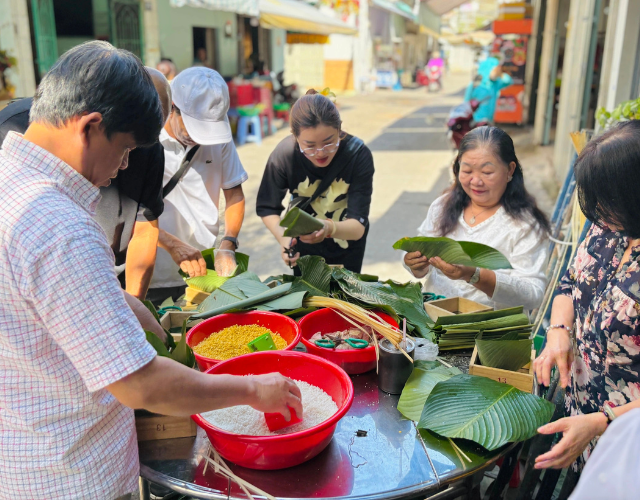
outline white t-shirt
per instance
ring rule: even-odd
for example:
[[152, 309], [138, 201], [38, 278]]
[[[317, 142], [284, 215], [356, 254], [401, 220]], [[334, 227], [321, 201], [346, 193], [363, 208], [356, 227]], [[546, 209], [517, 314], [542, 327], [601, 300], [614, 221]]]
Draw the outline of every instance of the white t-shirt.
[[[234, 144], [234, 142], [217, 145], [201, 146], [191, 161], [191, 166], [181, 180], [164, 200], [164, 211], [159, 220], [159, 227], [200, 251], [214, 246], [219, 229], [219, 207], [220, 189], [230, 189], [239, 185], [247, 180], [248, 176], [241, 163]], [[184, 281], [178, 273], [179, 269], [166, 251], [159, 247], [150, 288], [157, 288], [177, 286], [183, 285]], [[164, 148], [165, 164], [163, 185], [166, 185], [179, 168], [183, 159], [191, 148], [185, 148], [163, 129], [159, 139]]]

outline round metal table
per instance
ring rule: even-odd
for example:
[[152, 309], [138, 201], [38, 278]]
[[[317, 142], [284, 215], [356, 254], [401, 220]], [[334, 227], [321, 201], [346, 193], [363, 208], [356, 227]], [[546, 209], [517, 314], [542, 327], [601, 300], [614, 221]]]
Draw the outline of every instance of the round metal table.
[[[399, 396], [391, 396], [378, 389], [376, 372], [369, 373], [352, 377], [355, 391], [354, 402], [349, 412], [339, 423], [331, 443], [321, 454], [309, 461], [293, 468], [273, 471], [261, 471], [248, 469], [229, 464], [234, 473], [277, 498], [297, 499], [322, 498], [376, 500], [424, 497], [444, 490], [452, 494], [440, 493], [436, 497], [449, 498], [465, 493], [472, 476], [495, 464], [496, 460], [508, 453], [514, 445], [508, 445], [491, 453], [470, 442], [460, 445], [472, 462], [463, 462], [451, 446], [449, 441], [424, 430], [418, 431], [414, 422], [403, 419], [396, 408]], [[139, 443], [142, 500], [149, 499], [149, 481], [194, 498], [224, 500], [231, 499], [246, 500], [246, 496], [238, 486], [209, 467], [203, 476], [204, 456], [208, 448], [208, 441], [203, 430], [199, 428], [197, 437], [143, 442]], [[365, 437], [356, 437], [357, 430], [368, 431]]]

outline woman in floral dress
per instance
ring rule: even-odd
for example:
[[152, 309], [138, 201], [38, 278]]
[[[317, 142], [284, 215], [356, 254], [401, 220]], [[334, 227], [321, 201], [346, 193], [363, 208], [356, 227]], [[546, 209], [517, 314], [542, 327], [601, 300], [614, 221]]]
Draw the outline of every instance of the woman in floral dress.
[[584, 213], [595, 224], [580, 247], [574, 261], [561, 281], [553, 305], [546, 346], [534, 364], [538, 380], [549, 386], [551, 369], [557, 365], [562, 386], [566, 387], [566, 409], [570, 416], [544, 426], [538, 430], [544, 434], [563, 433], [563, 439], [549, 451], [536, 459], [536, 468], [563, 468], [572, 464], [575, 470], [580, 471], [600, 436], [612, 419], [640, 405], [640, 121], [629, 121], [592, 140], [585, 148], [574, 165], [580, 205]]

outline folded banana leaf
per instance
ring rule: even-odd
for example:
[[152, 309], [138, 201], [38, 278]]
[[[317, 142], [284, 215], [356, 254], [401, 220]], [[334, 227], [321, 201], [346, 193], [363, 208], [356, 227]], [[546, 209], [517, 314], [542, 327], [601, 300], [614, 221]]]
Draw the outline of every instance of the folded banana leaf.
[[304, 235], [310, 234], [323, 228], [324, 226], [323, 222], [297, 207], [295, 207], [289, 211], [280, 222], [280, 226], [286, 228], [284, 236], [296, 237]]
[[393, 245], [394, 249], [402, 250], [408, 252], [418, 252], [429, 258], [438, 256], [447, 263], [491, 269], [510, 269], [511, 265], [506, 257], [499, 251], [489, 246], [475, 242], [457, 241], [444, 237], [407, 237], [398, 241]]
[[291, 283], [287, 283], [273, 288], [268, 288], [268, 290], [248, 298], [229, 302], [224, 305], [212, 309], [202, 308], [205, 303], [214, 297], [215, 292], [200, 305], [202, 311], [192, 316], [193, 319], [206, 319], [230, 311], [247, 310], [260, 304], [265, 303], [283, 296], [289, 292], [291, 288]]
[[532, 339], [528, 338], [524, 339], [519, 339], [519, 335], [516, 331], [504, 335], [498, 339], [485, 339], [482, 332], [476, 340], [476, 344], [480, 361], [484, 366], [513, 371], [518, 370], [530, 362], [532, 345]]
[[236, 267], [230, 276], [224, 277], [219, 276], [215, 270], [214, 249], [213, 248], [202, 251], [202, 254], [207, 266], [207, 275], [190, 278], [181, 271], [186, 284], [190, 287], [207, 293], [211, 293], [223, 285], [229, 279], [247, 271], [248, 270], [249, 256], [240, 252], [235, 252], [236, 263]]
[[476, 442], [488, 450], [494, 450], [509, 442], [523, 441], [535, 435], [538, 428], [550, 420], [554, 411], [554, 404], [532, 394], [526, 393], [506, 384], [497, 382], [487, 378], [467, 375], [458, 375], [438, 383], [432, 390], [424, 406], [418, 427], [430, 430], [444, 437], [466, 439]]

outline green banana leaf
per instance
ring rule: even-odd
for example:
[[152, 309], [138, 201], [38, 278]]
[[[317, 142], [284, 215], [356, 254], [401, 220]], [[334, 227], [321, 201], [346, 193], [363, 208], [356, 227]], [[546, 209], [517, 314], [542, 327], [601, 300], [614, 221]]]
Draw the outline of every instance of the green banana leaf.
[[285, 227], [284, 236], [296, 237], [304, 235], [310, 234], [323, 228], [324, 226], [323, 222], [302, 210], [297, 207], [295, 207], [289, 211], [280, 222], [280, 226]]
[[219, 276], [215, 270], [214, 250], [213, 248], [202, 251], [202, 254], [207, 266], [207, 275], [190, 278], [184, 273], [180, 272], [188, 286], [207, 293], [211, 293], [222, 286], [229, 279], [245, 272], [248, 270], [249, 256], [240, 252], [235, 252], [236, 262], [236, 266], [230, 277], [225, 277]]
[[297, 292], [290, 291], [287, 294], [259, 305], [254, 309], [264, 311], [295, 311], [302, 308], [304, 299], [308, 292], [303, 291]]
[[418, 424], [419, 428], [428, 429], [442, 436], [452, 438], [462, 438], [476, 442], [488, 450], [494, 450], [507, 443], [523, 441], [535, 435], [538, 428], [550, 420], [554, 411], [554, 404], [532, 394], [526, 393], [506, 384], [497, 382], [487, 378], [468, 375], [458, 375], [438, 383], [428, 397]]
[[[248, 271], [249, 259], [249, 255], [239, 252], [235, 252], [236, 264], [239, 267], [238, 274]], [[214, 254], [215, 248], [210, 248], [201, 252], [204, 259], [206, 263], [207, 269], [215, 270]]]
[[464, 323], [474, 323], [517, 314], [521, 314], [524, 310], [523, 306], [515, 307], [491, 311], [460, 314], [449, 316], [439, 316], [435, 324], [436, 326], [443, 325], [441, 326]]
[[159, 309], [161, 309], [175, 305], [175, 303], [172, 297], [169, 297], [163, 301], [160, 305]]
[[326, 264], [325, 259], [319, 256], [302, 256], [298, 261], [298, 265], [302, 276], [294, 278], [291, 293], [303, 291], [308, 293], [311, 296], [328, 296], [330, 289], [332, 273], [330, 267]]
[[431, 327], [433, 323], [426, 312], [422, 300], [420, 283], [410, 283], [405, 285], [376, 282], [367, 282], [359, 280], [355, 274], [345, 269], [334, 268], [332, 274], [333, 278], [344, 293], [353, 299], [375, 306], [391, 307], [397, 316], [406, 318], [409, 330], [426, 339], [433, 340], [433, 335]]
[[224, 283], [221, 287], [216, 290], [200, 304], [198, 311], [203, 312], [233, 304], [270, 290], [269, 286], [261, 282], [258, 276], [252, 272], [248, 271], [238, 276], [230, 279]]
[[446, 367], [441, 365], [431, 369], [423, 369], [415, 367], [406, 383], [399, 400], [397, 407], [398, 411], [406, 418], [410, 420], [419, 421], [422, 414], [422, 410], [429, 395], [437, 383], [448, 379], [463, 372], [454, 367]]
[[152, 346], [156, 351], [159, 356], [171, 357], [170, 353], [165, 345], [156, 334], [147, 330], [143, 330], [145, 331], [146, 339]]
[[157, 310], [150, 300], [144, 300], [143, 303], [152, 314], [159, 323], [160, 319]]
[[498, 339], [492, 340], [484, 339], [482, 333], [476, 340], [476, 344], [480, 361], [484, 366], [513, 371], [518, 370], [530, 362], [532, 345], [532, 339], [519, 339], [518, 332], [510, 332]]
[[[272, 300], [281, 297], [289, 292], [291, 288], [291, 283], [287, 283], [274, 288], [270, 288], [266, 291], [254, 296], [234, 301], [229, 301], [224, 305], [210, 309], [202, 308], [200, 312], [190, 317], [193, 319], [205, 319], [227, 312], [245, 310], [251, 309], [258, 305]], [[206, 299], [201, 305], [202, 307], [210, 298], [211, 300], [215, 293]], [[230, 294], [227, 300], [233, 297]]]
[[186, 336], [187, 322], [185, 319], [182, 326], [181, 339], [171, 353], [170, 356], [173, 360], [186, 366], [190, 368], [194, 368], [196, 361], [195, 356], [191, 348], [187, 345], [186, 340]]
[[394, 249], [410, 252], [418, 252], [429, 258], [438, 256], [447, 263], [478, 267], [495, 270], [500, 269], [510, 269], [511, 265], [506, 257], [497, 250], [489, 246], [474, 242], [457, 241], [444, 237], [414, 237], [412, 238], [404, 238], [398, 241], [393, 245]]

